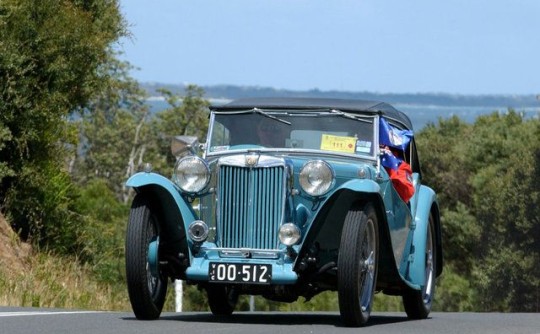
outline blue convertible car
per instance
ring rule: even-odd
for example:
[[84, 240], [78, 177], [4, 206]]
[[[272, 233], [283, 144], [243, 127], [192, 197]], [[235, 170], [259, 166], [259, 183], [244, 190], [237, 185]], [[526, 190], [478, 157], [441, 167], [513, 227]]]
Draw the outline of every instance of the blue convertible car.
[[[126, 263], [128, 292], [135, 315], [140, 319], [158, 319], [162, 309], [169, 279], [180, 279], [206, 290], [211, 313], [228, 316], [233, 312], [239, 294], [260, 295], [274, 301], [293, 302], [301, 296], [308, 299], [326, 290], [337, 291], [342, 322], [348, 326], [362, 326], [369, 320], [375, 292], [402, 296], [408, 318], [425, 319], [431, 310], [436, 278], [442, 273], [442, 254], [439, 209], [435, 192], [421, 183], [421, 173], [410, 119], [387, 103], [353, 100], [298, 98], [277, 99], [239, 99], [225, 105], [210, 108], [209, 131], [204, 144], [193, 137], [182, 136], [173, 138], [172, 149], [177, 161], [171, 178], [147, 171], [133, 175], [126, 183], [137, 192], [132, 204], [126, 239]], [[398, 145], [391, 147], [396, 165], [406, 164], [410, 171], [406, 178], [412, 197], [404, 199], [397, 191], [384, 158], [388, 155], [387, 138]]]

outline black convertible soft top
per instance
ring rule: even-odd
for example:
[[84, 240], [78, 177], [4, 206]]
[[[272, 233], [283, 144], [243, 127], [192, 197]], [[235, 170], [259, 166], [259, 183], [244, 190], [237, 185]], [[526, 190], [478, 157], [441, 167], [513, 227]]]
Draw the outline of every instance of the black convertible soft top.
[[354, 113], [358, 113], [379, 114], [385, 117], [403, 125], [406, 129], [413, 130], [411, 121], [407, 115], [396, 109], [391, 105], [384, 102], [360, 100], [348, 99], [308, 98], [246, 98], [242, 99], [238, 99], [224, 105], [216, 106], [211, 106], [210, 109], [214, 111], [228, 111], [247, 110], [255, 108], [262, 109], [297, 110], [308, 110], [333, 109], [345, 112]]

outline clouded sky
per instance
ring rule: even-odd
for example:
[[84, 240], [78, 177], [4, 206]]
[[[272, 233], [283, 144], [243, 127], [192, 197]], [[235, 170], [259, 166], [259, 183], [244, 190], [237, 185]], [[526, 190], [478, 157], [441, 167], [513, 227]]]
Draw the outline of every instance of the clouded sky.
[[120, 0], [121, 8], [130, 26], [132, 38], [123, 40], [120, 48], [125, 53], [124, 58], [140, 69], [131, 73], [137, 80], [167, 83], [192, 83], [200, 85], [232, 84], [298, 90], [317, 89], [321, 90], [362, 91], [385, 93], [421, 93], [434, 92], [468, 94], [540, 94], [540, 0], [408, 0], [155, 0]]

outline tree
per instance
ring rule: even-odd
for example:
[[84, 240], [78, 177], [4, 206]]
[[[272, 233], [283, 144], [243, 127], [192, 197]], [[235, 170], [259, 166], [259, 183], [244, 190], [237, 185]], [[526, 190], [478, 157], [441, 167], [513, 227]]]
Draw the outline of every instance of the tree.
[[416, 139], [418, 146], [419, 155], [421, 159], [423, 174], [423, 182], [437, 190], [440, 202], [446, 207], [451, 209], [456, 207], [460, 203], [470, 203], [471, 188], [467, 181], [470, 172], [462, 167], [467, 157], [464, 153], [466, 139], [471, 135], [472, 130], [470, 125], [465, 123], [456, 116], [454, 116], [446, 120], [440, 119], [437, 125], [433, 124], [429, 124], [421, 131], [417, 134]]
[[[477, 305], [479, 311], [538, 311], [540, 307], [540, 271], [536, 264], [540, 262], [540, 242], [537, 237], [540, 233], [539, 207], [540, 189], [538, 178], [540, 174], [540, 121], [536, 119], [524, 120], [522, 116], [511, 109], [505, 113], [497, 112], [478, 118], [473, 125], [461, 123], [458, 119], [440, 120], [438, 126], [431, 125], [417, 135], [419, 150], [423, 158], [424, 181], [435, 188], [439, 196], [442, 214], [443, 244], [448, 278], [445, 284], [451, 281], [471, 290], [466, 296], [466, 302], [455, 306], [455, 310], [469, 309], [470, 305]], [[454, 287], [446, 285], [448, 290], [439, 291], [443, 300], [451, 300], [457, 295]]]
[[475, 216], [482, 224], [481, 241], [478, 246], [482, 259], [476, 271], [476, 285], [482, 298], [482, 309], [486, 310], [531, 312], [540, 310], [540, 270], [537, 265], [540, 261], [540, 212], [538, 205], [540, 198], [540, 190], [538, 179], [540, 172], [540, 120], [524, 121], [521, 115], [511, 111], [505, 115], [496, 114], [480, 117], [475, 124], [477, 130], [469, 145], [470, 166], [477, 171], [471, 181], [474, 190], [473, 203]]
[[81, 110], [81, 118], [79, 123], [81, 142], [73, 173], [78, 183], [83, 184], [94, 179], [102, 179], [125, 205], [131, 198], [131, 189], [125, 186], [126, 180], [137, 171], [141, 170], [146, 163], [150, 164], [154, 170], [168, 176], [175, 161], [170, 152], [170, 143], [173, 136], [188, 133], [201, 136], [207, 131], [207, 110], [208, 102], [203, 98], [204, 90], [192, 84], [186, 88], [186, 96], [182, 97], [164, 89], [160, 90], [171, 107], [152, 116], [146, 102], [147, 94], [129, 74], [133, 67], [127, 62], [111, 61], [108, 70], [109, 83], [105, 88], [87, 107]]
[[76, 135], [68, 121], [71, 111], [85, 104], [104, 80], [98, 69], [109, 59], [110, 45], [125, 33], [124, 24], [116, 1], [110, 0], [35, 1], [31, 0], [2, 0], [0, 7], [0, 207], [23, 237], [33, 236], [41, 245], [56, 247], [69, 251], [78, 244], [74, 242], [76, 225], [72, 209], [72, 199], [75, 194], [71, 181], [63, 167], [70, 149], [76, 146]]
[[97, 278], [101, 281], [112, 283], [124, 282], [124, 251], [125, 225], [129, 209], [119, 201], [104, 179], [95, 179], [88, 182], [77, 197], [75, 205], [77, 212], [81, 214], [80, 220], [81, 224], [79, 235], [84, 241], [83, 246], [77, 258], [80, 262], [89, 264]]
[[141, 167], [146, 153], [153, 140], [149, 128], [150, 113], [148, 105], [145, 103], [146, 93], [132, 77], [128, 74], [133, 68], [129, 63], [111, 59], [107, 68], [102, 69], [106, 74], [108, 81], [101, 91], [85, 108], [80, 110], [81, 117], [78, 123], [81, 138], [74, 169], [72, 172], [78, 183], [84, 184], [94, 179], [102, 179], [123, 203], [127, 203], [130, 196], [130, 191], [125, 185], [126, 179]]
[[204, 94], [204, 89], [192, 84], [185, 87], [185, 96], [175, 95], [165, 88], [158, 91], [164, 96], [170, 107], [156, 115], [155, 127], [159, 141], [160, 153], [167, 157], [168, 164], [174, 164], [174, 158], [170, 152], [170, 146], [172, 137], [180, 135], [187, 135], [196, 136], [201, 140], [206, 133], [208, 128], [208, 110], [209, 102], [203, 98]]

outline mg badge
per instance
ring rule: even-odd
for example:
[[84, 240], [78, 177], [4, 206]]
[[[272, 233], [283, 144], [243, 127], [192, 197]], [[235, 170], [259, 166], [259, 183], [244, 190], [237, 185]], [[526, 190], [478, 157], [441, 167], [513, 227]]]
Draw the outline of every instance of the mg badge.
[[245, 156], [245, 163], [247, 167], [254, 167], [258, 164], [259, 156], [258, 154], [249, 154]]

